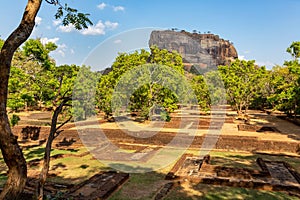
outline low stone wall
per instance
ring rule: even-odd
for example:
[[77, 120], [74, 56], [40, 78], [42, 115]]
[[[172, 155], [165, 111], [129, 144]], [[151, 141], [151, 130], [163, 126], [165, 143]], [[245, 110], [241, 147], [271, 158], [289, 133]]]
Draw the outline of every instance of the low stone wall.
[[[297, 153], [300, 144], [297, 142], [274, 141], [262, 140], [258, 140], [258, 138], [256, 137], [238, 136], [224, 136], [220, 135], [218, 139], [214, 149], [230, 150], [241, 151], [246, 151], [250, 152], [257, 151], [281, 152], [290, 153]], [[203, 142], [203, 138], [205, 137], [201, 136], [203, 137], [195, 137], [193, 144], [190, 146], [193, 148], [199, 148], [199, 147]]]

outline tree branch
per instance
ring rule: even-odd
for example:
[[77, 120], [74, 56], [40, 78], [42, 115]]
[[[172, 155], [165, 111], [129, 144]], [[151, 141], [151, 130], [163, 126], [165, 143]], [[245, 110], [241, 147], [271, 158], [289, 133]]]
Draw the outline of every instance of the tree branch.
[[62, 127], [66, 124], [71, 121], [72, 117], [71, 115], [68, 119], [56, 128], [56, 132]]

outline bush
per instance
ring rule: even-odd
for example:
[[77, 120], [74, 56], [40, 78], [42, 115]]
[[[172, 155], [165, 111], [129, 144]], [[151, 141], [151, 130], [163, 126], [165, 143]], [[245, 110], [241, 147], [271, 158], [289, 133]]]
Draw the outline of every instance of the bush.
[[18, 115], [14, 114], [13, 114], [10, 120], [10, 122], [12, 126], [13, 127], [18, 124], [19, 120], [20, 122], [20, 117]]
[[168, 112], [164, 111], [163, 112], [162, 111], [160, 115], [162, 120], [168, 122], [170, 122], [171, 118]]

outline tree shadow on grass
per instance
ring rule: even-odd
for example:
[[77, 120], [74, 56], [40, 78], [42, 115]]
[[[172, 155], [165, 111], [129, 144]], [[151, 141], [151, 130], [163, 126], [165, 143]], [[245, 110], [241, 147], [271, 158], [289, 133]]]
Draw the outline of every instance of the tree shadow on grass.
[[262, 191], [250, 189], [232, 187], [222, 186], [209, 185], [205, 184], [191, 184], [187, 185], [182, 184], [178, 185], [170, 191], [170, 193], [163, 199], [168, 200], [192, 200], [196, 199], [203, 200], [218, 200], [225, 199], [223, 200], [233, 199], [254, 200], [252, 199], [261, 200], [280, 200], [297, 199], [296, 197], [288, 196], [287, 194], [279, 192]]
[[[272, 161], [283, 161], [288, 163], [291, 165], [298, 171], [300, 170], [300, 157], [284, 155], [285, 154], [273, 154], [261, 153], [257, 153], [253, 152], [253, 155], [230, 155], [226, 156], [229, 160], [233, 160], [233, 165], [237, 160], [239, 163], [238, 165], [244, 165], [247, 169], [248, 167], [256, 169], [260, 169], [256, 161], [258, 159], [256, 158], [261, 158], [265, 160]], [[250, 164], [249, 165], [240, 163], [242, 162], [243, 161], [248, 161], [246, 162]], [[227, 165], [232, 165], [230, 164], [232, 163], [228, 162]], [[226, 163], [223, 164], [226, 165]]]
[[45, 148], [43, 147], [38, 147], [40, 148], [33, 149], [29, 151], [24, 152], [24, 155], [27, 161], [30, 160], [35, 159], [39, 159], [43, 158], [45, 152]]

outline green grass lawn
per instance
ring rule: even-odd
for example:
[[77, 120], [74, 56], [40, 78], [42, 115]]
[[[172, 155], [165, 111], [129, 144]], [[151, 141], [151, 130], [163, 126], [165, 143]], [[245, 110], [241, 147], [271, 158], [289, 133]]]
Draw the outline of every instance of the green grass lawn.
[[136, 199], [151, 200], [155, 194], [166, 182], [167, 181], [164, 181], [165, 174], [163, 174], [152, 172], [148, 172], [150, 173], [138, 174], [130, 174], [130, 177], [128, 181], [123, 185], [121, 189], [113, 194], [109, 199], [112, 200], [127, 200]]
[[[52, 149], [51, 156], [59, 155], [60, 154], [67, 155], [67, 157], [59, 158], [50, 161], [50, 169], [49, 173], [56, 174], [58, 176], [54, 176], [48, 179], [59, 183], [70, 183], [75, 184], [83, 181], [89, 178], [95, 174], [103, 170], [109, 169], [97, 160], [93, 159], [92, 155], [88, 154], [82, 157], [77, 157], [88, 150], [84, 149], [86, 148], [81, 148], [76, 150], [66, 150]], [[37, 159], [42, 159], [44, 155], [44, 146], [40, 147], [36, 147], [24, 150], [23, 149], [23, 153], [27, 162]], [[0, 154], [0, 185], [3, 185], [6, 180], [6, 176], [7, 168], [2, 157], [2, 154]], [[28, 168], [28, 170], [39, 170], [39, 167], [35, 166]]]
[[110, 169], [109, 168], [99, 161], [95, 159], [94, 159], [92, 155], [89, 154], [83, 157], [69, 157], [54, 159], [56, 160], [51, 161], [50, 166], [50, 173], [54, 173], [58, 176], [49, 178], [48, 180], [60, 183], [69, 183], [76, 184], [81, 182], [85, 180], [102, 171], [107, 171]]

